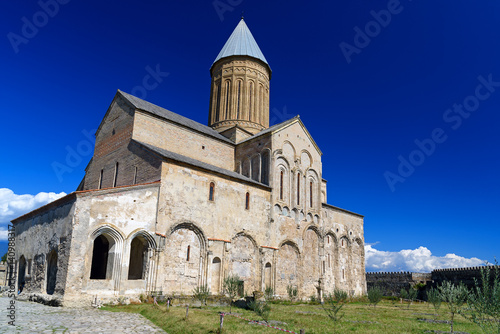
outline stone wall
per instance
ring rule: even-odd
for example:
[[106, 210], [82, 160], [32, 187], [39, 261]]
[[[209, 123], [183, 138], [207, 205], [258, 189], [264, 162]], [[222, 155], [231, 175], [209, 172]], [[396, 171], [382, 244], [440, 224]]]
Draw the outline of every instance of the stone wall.
[[[449, 281], [455, 284], [461, 283], [470, 289], [473, 289], [475, 286], [475, 278], [481, 286], [482, 283], [481, 278], [481, 267], [469, 267], [467, 268], [463, 268], [441, 269], [433, 270], [431, 274], [435, 287], [441, 284], [445, 281]], [[494, 267], [495, 266], [491, 266], [491, 275], [493, 275]], [[490, 277], [491, 279], [494, 277]]]

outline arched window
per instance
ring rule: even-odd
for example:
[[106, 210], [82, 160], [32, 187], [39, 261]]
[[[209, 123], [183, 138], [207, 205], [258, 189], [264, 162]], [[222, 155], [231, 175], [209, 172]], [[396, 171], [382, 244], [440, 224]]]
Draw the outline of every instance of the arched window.
[[225, 119], [228, 119], [229, 117], [229, 107], [230, 89], [230, 82], [228, 81], [226, 81], [225, 90], [226, 95], [225, 100]]
[[300, 205], [300, 173], [297, 173], [297, 205]]
[[130, 256], [128, 278], [130, 280], [138, 280], [143, 279], [145, 270], [146, 259], [148, 246], [146, 241], [142, 236], [137, 236], [132, 240], [131, 245]]
[[214, 201], [215, 189], [215, 185], [212, 181], [210, 184], [209, 196], [209, 200], [211, 201]]
[[281, 170], [280, 175], [280, 200], [283, 200], [283, 184], [284, 174], [283, 170]]
[[266, 288], [269, 287], [271, 287], [271, 271], [272, 267], [270, 263], [266, 263], [264, 271], [264, 280]]
[[250, 200], [250, 195], [248, 191], [246, 194], [245, 205], [245, 209], [248, 210], [249, 210]]
[[215, 114], [215, 122], [221, 121], [220, 120], [220, 111], [221, 105], [220, 107], [221, 93], [221, 86], [220, 82], [219, 82], [216, 89], [217, 91], [216, 100], [216, 104], [215, 109], [216, 107]]
[[251, 121], [252, 110], [253, 106], [253, 99], [254, 91], [253, 93], [254, 87], [254, 85], [252, 81], [250, 82], [249, 93], [249, 109], [248, 120]]
[[188, 263], [190, 259], [190, 245], [188, 245], [187, 249], [187, 253], [186, 260]]
[[314, 182], [310, 181], [310, 206], [312, 209], [313, 205], [313, 183]]
[[240, 113], [241, 95], [241, 83], [243, 83], [239, 80], [238, 80], [237, 103], [237, 112], [236, 119], [240, 119]]

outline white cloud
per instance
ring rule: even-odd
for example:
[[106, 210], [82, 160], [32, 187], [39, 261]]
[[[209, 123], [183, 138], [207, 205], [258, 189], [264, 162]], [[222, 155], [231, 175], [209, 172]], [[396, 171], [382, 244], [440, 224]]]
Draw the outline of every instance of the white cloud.
[[35, 195], [28, 194], [20, 195], [15, 194], [13, 191], [7, 188], [0, 188], [0, 241], [6, 240], [7, 234], [5, 226], [13, 219], [49, 203], [66, 195], [66, 193], [62, 192], [57, 194], [53, 192], [45, 193], [47, 192], [41, 192]]
[[366, 271], [382, 271], [387, 272], [400, 271], [423, 272], [430, 272], [435, 269], [450, 268], [471, 267], [483, 265], [486, 261], [476, 258], [465, 258], [452, 253], [446, 255], [442, 257], [434, 256], [428, 248], [422, 246], [413, 250], [408, 249], [397, 252], [380, 251], [372, 247], [374, 246], [366, 243], [365, 248]]

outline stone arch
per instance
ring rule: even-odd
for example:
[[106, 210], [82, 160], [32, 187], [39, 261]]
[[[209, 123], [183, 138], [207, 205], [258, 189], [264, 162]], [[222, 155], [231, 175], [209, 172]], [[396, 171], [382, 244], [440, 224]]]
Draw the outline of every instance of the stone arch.
[[287, 286], [291, 285], [298, 288], [300, 283], [299, 279], [300, 257], [300, 252], [298, 247], [292, 240], [285, 240], [280, 245], [277, 256], [276, 275], [276, 292], [278, 295], [285, 296], [287, 295]]
[[121, 257], [124, 238], [120, 231], [114, 227], [109, 225], [102, 225], [96, 229], [91, 233], [90, 238], [92, 241], [92, 262], [90, 274], [90, 279], [114, 279], [116, 283], [119, 279], [121, 263]]
[[338, 241], [336, 236], [333, 231], [328, 231], [325, 235], [323, 245], [324, 249], [325, 265], [325, 275], [324, 273], [325, 281], [325, 286], [327, 290], [326, 293], [333, 293], [333, 289], [335, 286], [335, 282], [338, 277]]
[[48, 255], [47, 253], [47, 269], [46, 278], [47, 276], [46, 285], [46, 290], [47, 294], [51, 295], [54, 294], [56, 287], [57, 278], [58, 264], [57, 266], [58, 260], [58, 256], [57, 252], [54, 248]]
[[344, 290], [349, 290], [349, 284], [351, 263], [351, 259], [350, 242], [348, 237], [344, 233], [339, 239], [339, 244], [338, 248], [339, 260], [338, 258], [339, 266], [339, 278], [341, 285]]
[[290, 184], [290, 167], [288, 161], [283, 157], [277, 157], [275, 167], [276, 172], [274, 185], [277, 190], [277, 196], [278, 200], [282, 201], [289, 204]]
[[23, 254], [21, 256], [18, 261], [18, 289], [21, 290], [24, 288], [26, 277], [26, 270], [27, 262]]
[[148, 232], [144, 230], [138, 230], [130, 234], [128, 240], [130, 240], [129, 264], [128, 269], [128, 280], [136, 280], [145, 279], [148, 267], [148, 253], [149, 249], [156, 249], [156, 242], [152, 236]]
[[313, 160], [311, 154], [305, 149], [301, 151], [301, 157], [300, 155], [301, 161], [301, 165], [306, 169], [312, 166], [313, 162]]
[[216, 294], [220, 292], [221, 291], [220, 286], [221, 288], [221, 267], [222, 269], [221, 259], [218, 257], [214, 257], [211, 264], [211, 290], [212, 294]]
[[306, 296], [316, 295], [317, 291], [318, 281], [322, 274], [322, 265], [319, 252], [320, 246], [320, 234], [316, 226], [310, 226], [304, 230], [303, 237], [303, 292]]
[[245, 291], [249, 292], [259, 290], [260, 285], [256, 278], [260, 277], [259, 270], [259, 255], [257, 243], [253, 237], [246, 233], [240, 231], [231, 241], [231, 245], [229, 255], [229, 273], [238, 275], [243, 282]]
[[287, 158], [291, 159], [291, 161], [294, 161], [296, 157], [296, 151], [293, 145], [290, 141], [286, 140], [287, 141], [284, 141], [282, 148], [283, 155]]
[[195, 287], [203, 284], [204, 261], [206, 250], [207, 241], [203, 232], [199, 227], [192, 223], [188, 222], [184, 222], [176, 225], [171, 228], [166, 241], [165, 257], [166, 263], [165, 286], [172, 292], [190, 294]]

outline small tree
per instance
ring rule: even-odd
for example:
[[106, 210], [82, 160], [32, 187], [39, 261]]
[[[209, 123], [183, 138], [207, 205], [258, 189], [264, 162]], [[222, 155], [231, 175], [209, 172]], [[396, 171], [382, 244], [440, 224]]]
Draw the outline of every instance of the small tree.
[[475, 323], [486, 333], [500, 333], [500, 269], [497, 262], [494, 268], [486, 267], [481, 268], [481, 285], [475, 278], [475, 287], [469, 296], [467, 303], [467, 308], [465, 312], [461, 312], [467, 319]]
[[369, 288], [367, 294], [368, 294], [368, 298], [371, 304], [375, 307], [381, 301], [383, 294], [381, 290], [378, 286], [373, 286], [375, 287]]
[[287, 292], [289, 297], [291, 301], [294, 301], [298, 294], [298, 288], [291, 285], [288, 285], [287, 288]]
[[249, 308], [262, 318], [264, 320], [267, 322], [269, 318], [269, 316], [271, 309], [267, 302], [265, 301], [260, 301], [254, 300], [249, 303]]
[[415, 301], [418, 293], [416, 289], [411, 288], [407, 290], [406, 291], [403, 287], [400, 292], [400, 298], [407, 301], [408, 303], [408, 309], [413, 301]]
[[230, 302], [230, 314], [232, 310], [232, 305], [236, 296], [238, 295], [238, 291], [240, 286], [240, 279], [238, 275], [234, 275], [230, 275], [225, 278], [223, 284], [224, 290], [227, 295], [228, 295]]
[[327, 315], [333, 322], [334, 328], [335, 332], [335, 327], [337, 323], [343, 318], [345, 314], [340, 312], [343, 307], [347, 301], [348, 297], [348, 293], [345, 291], [336, 288], [333, 294], [327, 295], [324, 299], [324, 303], [322, 306], [324, 310]]
[[436, 313], [435, 318], [437, 317], [437, 314], [442, 302], [441, 299], [440, 294], [438, 290], [434, 288], [431, 288], [427, 294], [427, 296], [428, 302], [432, 304], [434, 308]]
[[439, 292], [441, 300], [446, 303], [451, 315], [451, 329], [451, 333], [453, 333], [453, 323], [455, 314], [458, 313], [463, 304], [467, 301], [468, 297], [468, 291], [466, 287], [462, 284], [456, 286], [452, 283], [448, 281], [444, 281], [440, 287], [438, 287]]
[[267, 285], [264, 292], [264, 296], [267, 302], [268, 301], [273, 300], [274, 296], [274, 291], [272, 287], [268, 286]]
[[200, 301], [202, 306], [205, 305], [209, 295], [210, 295], [210, 291], [207, 285], [197, 286], [193, 291], [193, 296], [194, 298], [199, 300]]
[[7, 260], [7, 253], [8, 255], [7, 251], [1, 258], [1, 262], [6, 262]]

